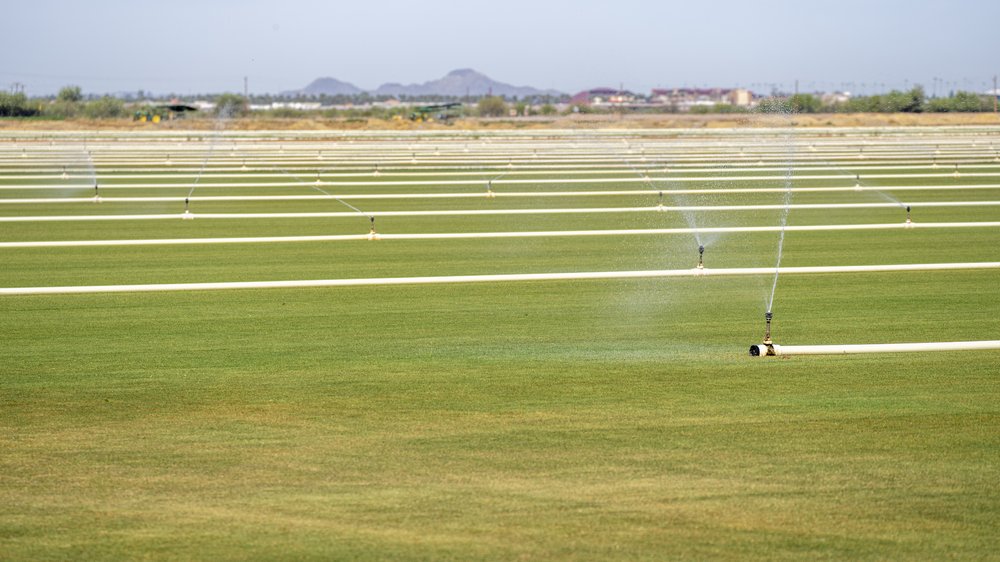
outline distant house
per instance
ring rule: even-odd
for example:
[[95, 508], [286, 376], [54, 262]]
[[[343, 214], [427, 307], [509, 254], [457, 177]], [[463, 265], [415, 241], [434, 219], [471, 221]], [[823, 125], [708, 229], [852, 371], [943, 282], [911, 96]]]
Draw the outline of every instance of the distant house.
[[654, 89], [651, 93], [651, 102], [660, 105], [674, 106], [678, 111], [686, 111], [696, 106], [713, 106], [719, 104], [726, 104], [744, 107], [752, 106], [753, 100], [753, 93], [749, 90], [737, 88], [675, 88], [671, 89]]
[[834, 105], [848, 102], [852, 97], [851, 92], [842, 92], [838, 91], [834, 92], [825, 93], [820, 96], [821, 102], [825, 105]]
[[570, 104], [575, 105], [592, 105], [597, 106], [618, 105], [635, 104], [639, 96], [629, 91], [609, 88], [595, 88], [578, 93], [571, 98]]

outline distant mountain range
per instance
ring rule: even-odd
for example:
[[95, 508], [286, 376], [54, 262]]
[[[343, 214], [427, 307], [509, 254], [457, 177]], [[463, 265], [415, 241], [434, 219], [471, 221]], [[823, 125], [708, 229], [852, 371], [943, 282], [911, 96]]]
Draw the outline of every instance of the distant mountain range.
[[[471, 69], [458, 69], [450, 72], [442, 78], [418, 84], [405, 85], [397, 83], [387, 83], [368, 93], [374, 95], [419, 97], [420, 96], [481, 96], [490, 94], [509, 97], [552, 96], [561, 96], [561, 92], [551, 89], [543, 90], [527, 86], [515, 86], [494, 80], [483, 74]], [[366, 92], [350, 83], [327, 77], [316, 79], [303, 89], [281, 92], [285, 95], [354, 95]]]

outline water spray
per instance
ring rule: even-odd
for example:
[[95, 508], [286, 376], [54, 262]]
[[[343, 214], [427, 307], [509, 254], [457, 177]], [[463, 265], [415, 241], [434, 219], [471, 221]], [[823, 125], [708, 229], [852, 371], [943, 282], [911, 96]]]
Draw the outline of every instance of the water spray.
[[368, 235], [368, 241], [375, 241], [380, 239], [380, 237], [376, 230], [375, 223], [375, 217], [370, 215], [370, 231]]

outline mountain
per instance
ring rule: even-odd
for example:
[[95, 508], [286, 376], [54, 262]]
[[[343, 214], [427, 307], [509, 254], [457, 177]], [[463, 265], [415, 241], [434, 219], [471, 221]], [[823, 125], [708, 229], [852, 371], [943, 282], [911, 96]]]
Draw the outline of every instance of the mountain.
[[318, 78], [302, 89], [288, 92], [282, 92], [287, 95], [303, 94], [308, 95], [318, 95], [322, 94], [333, 95], [353, 95], [365, 92], [352, 84], [328, 77], [323, 78]]
[[442, 78], [419, 84], [404, 85], [397, 83], [387, 83], [380, 86], [373, 92], [375, 95], [408, 96], [435, 95], [446, 96], [480, 96], [490, 94], [512, 97], [518, 97], [552, 95], [559, 96], [560, 92], [553, 90], [541, 90], [526, 86], [516, 86], [496, 81], [472, 69], [458, 69], [450, 72]]

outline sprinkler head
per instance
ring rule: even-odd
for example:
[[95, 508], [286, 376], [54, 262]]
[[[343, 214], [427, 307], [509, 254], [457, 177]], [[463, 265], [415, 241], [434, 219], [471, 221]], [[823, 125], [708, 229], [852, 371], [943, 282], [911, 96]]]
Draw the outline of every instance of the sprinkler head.
[[768, 345], [772, 345], [771, 334], [771, 322], [773, 318], [773, 313], [769, 311], [765, 313], [766, 325], [766, 330], [764, 339], [762, 344]]
[[906, 219], [905, 224], [908, 226], [912, 225], [911, 216], [910, 217], [911, 209], [911, 208], [908, 204], [906, 207]]
[[775, 345], [771, 340], [770, 327], [773, 315], [770, 311], [765, 312], [766, 326], [766, 333], [763, 342], [760, 344], [751, 345], [749, 349], [749, 355], [753, 357], [764, 356], [775, 356], [779, 354], [779, 346]]
[[189, 198], [185, 198], [185, 203], [184, 201], [185, 206], [183, 216], [182, 214], [182, 219], [187, 220], [193, 219], [193, 215], [190, 211], [189, 208]]
[[379, 240], [380, 237], [376, 230], [375, 225], [375, 217], [371, 215], [370, 220], [370, 231], [368, 236], [368, 240], [371, 241]]
[[697, 265], [697, 269], [704, 269], [703, 260], [703, 256], [705, 248], [704, 245], [699, 245], [698, 249], [699, 255], [698, 263]]

